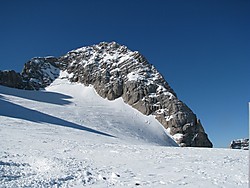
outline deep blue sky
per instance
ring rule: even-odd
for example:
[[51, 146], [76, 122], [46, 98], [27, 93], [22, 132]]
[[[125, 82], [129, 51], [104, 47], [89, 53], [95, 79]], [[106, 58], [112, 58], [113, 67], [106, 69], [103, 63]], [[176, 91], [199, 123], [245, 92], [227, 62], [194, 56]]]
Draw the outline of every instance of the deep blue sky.
[[40, 1], [30, 0], [0, 0], [0, 70], [13, 69], [20, 72], [25, 62], [35, 56], [45, 56], [49, 55], [58, 56], [78, 47], [95, 44], [104, 41], [114, 41], [126, 45], [132, 50], [138, 50], [160, 71], [179, 97], [183, 101], [197, 114], [215, 147], [228, 147], [232, 139], [248, 137], [249, 133], [248, 120], [248, 104], [250, 100], [250, 0], [244, 0], [187, 0], [95, 0], [57, 0], [44, 0]]

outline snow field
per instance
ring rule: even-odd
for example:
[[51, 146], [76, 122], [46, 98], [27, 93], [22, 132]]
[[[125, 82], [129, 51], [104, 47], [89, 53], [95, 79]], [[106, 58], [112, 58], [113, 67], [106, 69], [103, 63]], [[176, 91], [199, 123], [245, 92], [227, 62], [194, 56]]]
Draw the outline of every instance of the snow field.
[[248, 164], [249, 160], [248, 151], [240, 150], [196, 148], [165, 147], [169, 146], [177, 146], [158, 122], [151, 116], [147, 117], [127, 105], [120, 99], [113, 101], [109, 101], [98, 96], [91, 87], [85, 87], [80, 84], [73, 84], [62, 78], [69, 76], [63, 72], [60, 78], [55, 80], [45, 91], [21, 91], [0, 86], [0, 187], [86, 187], [165, 187], [169, 188], [182, 187], [188, 188], [203, 187], [229, 188], [242, 187], [248, 187]]
[[[247, 164], [248, 158], [247, 152], [242, 150], [216, 149], [183, 148], [158, 146], [146, 144], [142, 145], [136, 145], [112, 139], [107, 140], [98, 136], [94, 136], [90, 138], [82, 136], [77, 130], [63, 131], [63, 127], [56, 129], [51, 128], [52, 134], [47, 134], [46, 124], [44, 131], [41, 126], [37, 131], [33, 130], [28, 133], [24, 130], [20, 132], [18, 128], [14, 125], [5, 127], [6, 137], [1, 141], [5, 143], [0, 151], [0, 183], [1, 187], [83, 187], [88, 184], [91, 187], [133, 187], [137, 186], [146, 187], [204, 187], [243, 187], [247, 187], [248, 183], [248, 168]], [[17, 135], [10, 139], [9, 135]]]

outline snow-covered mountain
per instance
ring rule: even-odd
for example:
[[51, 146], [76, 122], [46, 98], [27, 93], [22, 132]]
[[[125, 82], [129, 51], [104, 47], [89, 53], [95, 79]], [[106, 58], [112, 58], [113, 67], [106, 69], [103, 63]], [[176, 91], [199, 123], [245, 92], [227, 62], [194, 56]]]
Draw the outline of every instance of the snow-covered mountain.
[[80, 83], [68, 81], [73, 76], [66, 71], [56, 71], [52, 74], [59, 76], [41, 91], [23, 90], [1, 86], [0, 87], [0, 188], [8, 188], [29, 187], [33, 188], [42, 187], [94, 187], [165, 187], [169, 188], [182, 187], [188, 188], [205, 187], [223, 187], [232, 188], [239, 187], [246, 188], [248, 184], [248, 152], [244, 150], [216, 149], [208, 148], [186, 148], [178, 147], [166, 130], [152, 115], [147, 116], [125, 103], [121, 97], [114, 100], [102, 99], [92, 85], [86, 86]]
[[192, 111], [183, 102], [178, 99], [176, 94], [163, 77], [155, 68], [152, 64], [149, 64], [145, 58], [138, 52], [129, 50], [126, 46], [120, 45], [114, 42], [108, 43], [103, 41], [102, 43], [73, 50], [58, 58], [54, 57], [34, 58], [25, 64], [24, 68], [21, 74], [11, 71], [0, 72], [0, 84], [23, 89], [40, 89], [49, 86], [59, 75], [59, 71], [65, 71], [70, 75], [66, 78], [71, 82], [82, 83], [86, 86], [93, 86], [97, 94], [105, 99], [112, 100], [118, 99], [122, 100], [145, 115], [152, 115], [162, 124], [165, 129], [180, 146], [188, 146], [213, 147], [200, 121]]

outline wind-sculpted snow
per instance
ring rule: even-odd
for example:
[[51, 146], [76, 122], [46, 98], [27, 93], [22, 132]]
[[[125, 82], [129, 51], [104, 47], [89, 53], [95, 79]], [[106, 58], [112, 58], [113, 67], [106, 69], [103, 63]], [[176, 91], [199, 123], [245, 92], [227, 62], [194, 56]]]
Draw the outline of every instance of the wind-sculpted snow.
[[[67, 78], [69, 76], [65, 72], [43, 91], [23, 91], [5, 87], [0, 87], [0, 174], [0, 187], [6, 188], [31, 187], [29, 188], [46, 187], [135, 187], [166, 187], [170, 188], [181, 187], [189, 188], [204, 187], [224, 187], [231, 188], [240, 187], [244, 188], [248, 187], [248, 152], [244, 150], [183, 148], [179, 147], [168, 135], [162, 126], [151, 116], [145, 116], [119, 99], [112, 101], [101, 98], [92, 87], [87, 87], [77, 83], [70, 83]], [[83, 127], [83, 130], [68, 126], [62, 126], [57, 122], [64, 121]], [[38, 122], [33, 120], [37, 112], [43, 114]], [[57, 101], [53, 102], [47, 98], [58, 94]], [[84, 127], [111, 135], [99, 134], [93, 131], [86, 131]]]
[[[207, 149], [177, 148], [163, 148], [159, 146], [137, 145], [129, 145], [122, 143], [97, 143], [96, 140], [83, 139], [79, 134], [71, 137], [65, 133], [61, 133], [56, 137], [49, 135], [40, 135], [38, 130], [24, 136], [28, 141], [18, 142], [17, 136], [12, 142], [17, 144], [15, 148], [6, 152], [0, 151], [0, 187], [29, 187], [33, 188], [40, 187], [107, 187], [162, 187], [172, 188], [181, 187], [194, 188], [203, 187], [218, 188], [222, 187], [231, 188], [248, 188], [248, 169], [246, 164], [248, 159], [247, 152], [241, 151], [233, 152], [232, 150], [220, 149]], [[31, 136], [39, 137], [40, 140], [35, 140], [32, 145], [28, 142]], [[39, 150], [33, 145], [40, 145]]]

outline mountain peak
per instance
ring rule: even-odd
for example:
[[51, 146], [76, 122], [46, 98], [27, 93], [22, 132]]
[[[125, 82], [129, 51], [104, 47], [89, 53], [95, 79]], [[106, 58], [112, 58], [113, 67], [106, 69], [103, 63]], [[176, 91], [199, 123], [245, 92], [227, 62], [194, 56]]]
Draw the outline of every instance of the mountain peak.
[[34, 58], [25, 64], [24, 68], [21, 74], [26, 85], [24, 88], [29, 89], [35, 89], [44, 88], [52, 83], [54, 79], [58, 77], [61, 70], [68, 72], [70, 76], [68, 79], [72, 82], [80, 82], [87, 86], [92, 85], [100, 96], [109, 100], [113, 100], [122, 97], [125, 103], [130, 105], [145, 115], [154, 115], [157, 120], [164, 126], [166, 131], [171, 135], [180, 146], [189, 146], [212, 147], [212, 143], [209, 140], [200, 122], [190, 108], [187, 107], [183, 102], [178, 99], [176, 94], [156, 68], [146, 60], [146, 58], [137, 51], [131, 51], [126, 46], [113, 42], [101, 42], [101, 43], [72, 50], [64, 55], [57, 58], [53, 57], [38, 58]]

